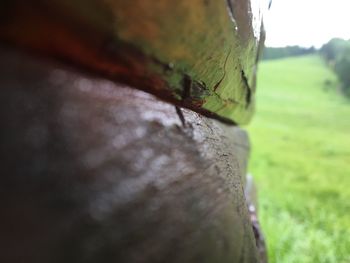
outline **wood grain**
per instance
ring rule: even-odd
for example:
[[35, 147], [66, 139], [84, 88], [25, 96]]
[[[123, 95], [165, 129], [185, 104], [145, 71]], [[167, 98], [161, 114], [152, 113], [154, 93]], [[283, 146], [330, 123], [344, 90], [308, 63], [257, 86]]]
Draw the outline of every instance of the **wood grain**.
[[0, 218], [0, 261], [4, 263], [30, 262], [129, 262], [222, 262], [258, 262], [254, 236], [244, 197], [242, 175], [248, 152], [248, 144], [246, 134], [237, 127], [227, 125], [185, 109], [176, 110], [175, 106], [161, 101], [151, 95], [123, 85], [76, 71], [63, 65], [42, 60], [8, 49], [0, 49], [1, 86], [0, 117], [1, 124], [0, 171], [0, 205], [2, 214]]
[[92, 0], [32, 0], [28, 1], [12, 0], [2, 0], [0, 11], [0, 42], [64, 62], [79, 69], [83, 69], [108, 79], [124, 83], [153, 94], [165, 100], [209, 116], [235, 123], [244, 124], [249, 121], [254, 110], [255, 79], [257, 61], [264, 38], [264, 31], [262, 25], [262, 14], [266, 1], [248, 1], [182, 0], [172, 1], [132, 0], [106, 0], [102, 1]]

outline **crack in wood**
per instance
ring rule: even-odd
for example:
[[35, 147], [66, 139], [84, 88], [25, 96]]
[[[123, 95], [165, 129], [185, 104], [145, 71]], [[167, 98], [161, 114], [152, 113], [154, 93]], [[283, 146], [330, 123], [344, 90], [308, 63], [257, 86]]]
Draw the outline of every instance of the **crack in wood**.
[[181, 122], [183, 127], [186, 127], [186, 122], [183, 114], [182, 111], [179, 107], [175, 106], [175, 109], [178, 116]]
[[228, 58], [231, 52], [231, 49], [230, 49], [225, 59], [224, 66], [224, 71], [223, 75], [219, 81], [215, 84], [213, 89], [214, 91], [215, 93], [217, 89], [225, 77], [226, 75], [226, 66]]
[[246, 89], [247, 90], [246, 97], [245, 99], [247, 104], [246, 103], [246, 108], [250, 105], [251, 101], [251, 90], [249, 86], [247, 78], [245, 74], [244, 70], [241, 70], [241, 78]]

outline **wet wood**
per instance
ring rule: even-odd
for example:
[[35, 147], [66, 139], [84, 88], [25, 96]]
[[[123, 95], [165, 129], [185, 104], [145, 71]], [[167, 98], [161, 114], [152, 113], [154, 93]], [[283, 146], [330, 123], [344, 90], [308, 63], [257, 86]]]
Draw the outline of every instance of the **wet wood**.
[[258, 262], [254, 237], [244, 197], [242, 178], [249, 148], [245, 133], [239, 129], [202, 116], [190, 110], [182, 109], [161, 101], [149, 94], [88, 74], [75, 71], [63, 65], [41, 60], [3, 48], [0, 52], [1, 86], [0, 117], [1, 125], [0, 172], [1, 176], [0, 193], [0, 205], [2, 209], [0, 220], [0, 262], [6, 263], [29, 262], [129, 262], [221, 262]]
[[32, 0], [28, 1], [12, 0], [2, 0], [0, 8], [0, 42], [52, 58], [106, 78], [124, 83], [151, 93], [165, 100], [215, 118], [241, 124], [249, 122], [254, 110], [255, 78], [257, 58], [264, 39], [264, 32], [262, 26], [262, 14], [267, 1], [244, 1], [185, 0], [169, 1], [135, 0], [131, 2], [124, 0], [106, 0], [102, 1], [92, 0]]

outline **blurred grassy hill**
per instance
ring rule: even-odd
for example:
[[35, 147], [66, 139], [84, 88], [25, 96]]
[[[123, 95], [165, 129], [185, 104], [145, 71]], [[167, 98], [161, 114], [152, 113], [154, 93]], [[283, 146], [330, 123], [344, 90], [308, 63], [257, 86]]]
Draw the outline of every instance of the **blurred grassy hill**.
[[250, 165], [250, 170], [255, 177], [259, 194], [261, 224], [267, 240], [270, 262], [287, 263], [350, 263], [350, 101], [342, 96], [337, 90], [339, 85], [334, 74], [326, 66], [322, 59], [317, 54], [299, 57], [265, 61], [260, 64], [259, 72], [256, 116], [248, 128], [253, 148]]

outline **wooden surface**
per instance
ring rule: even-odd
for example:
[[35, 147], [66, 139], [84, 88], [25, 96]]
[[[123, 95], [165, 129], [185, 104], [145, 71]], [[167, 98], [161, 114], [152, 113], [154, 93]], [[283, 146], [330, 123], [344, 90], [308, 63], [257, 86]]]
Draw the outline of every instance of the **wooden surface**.
[[0, 51], [1, 86], [0, 117], [1, 124], [0, 173], [0, 205], [1, 209], [0, 226], [0, 263], [34, 262], [129, 262], [209, 262], [258, 262], [255, 242], [243, 192], [242, 175], [249, 148], [246, 135], [242, 130], [199, 115], [193, 111], [177, 108], [146, 93], [74, 70], [63, 65], [41, 60], [3, 47]]
[[32, 0], [28, 1], [12, 0], [0, 0], [0, 42], [7, 45], [29, 50], [38, 54], [50, 57], [112, 80], [116, 80], [151, 93], [163, 99], [191, 109], [211, 117], [235, 123], [244, 124], [249, 121], [254, 110], [256, 64], [264, 38], [264, 31], [262, 25], [262, 14], [267, 4], [265, 0], [239, 0], [235, 1], [193, 0], [162, 1], [142, 0], [84, 0]]

